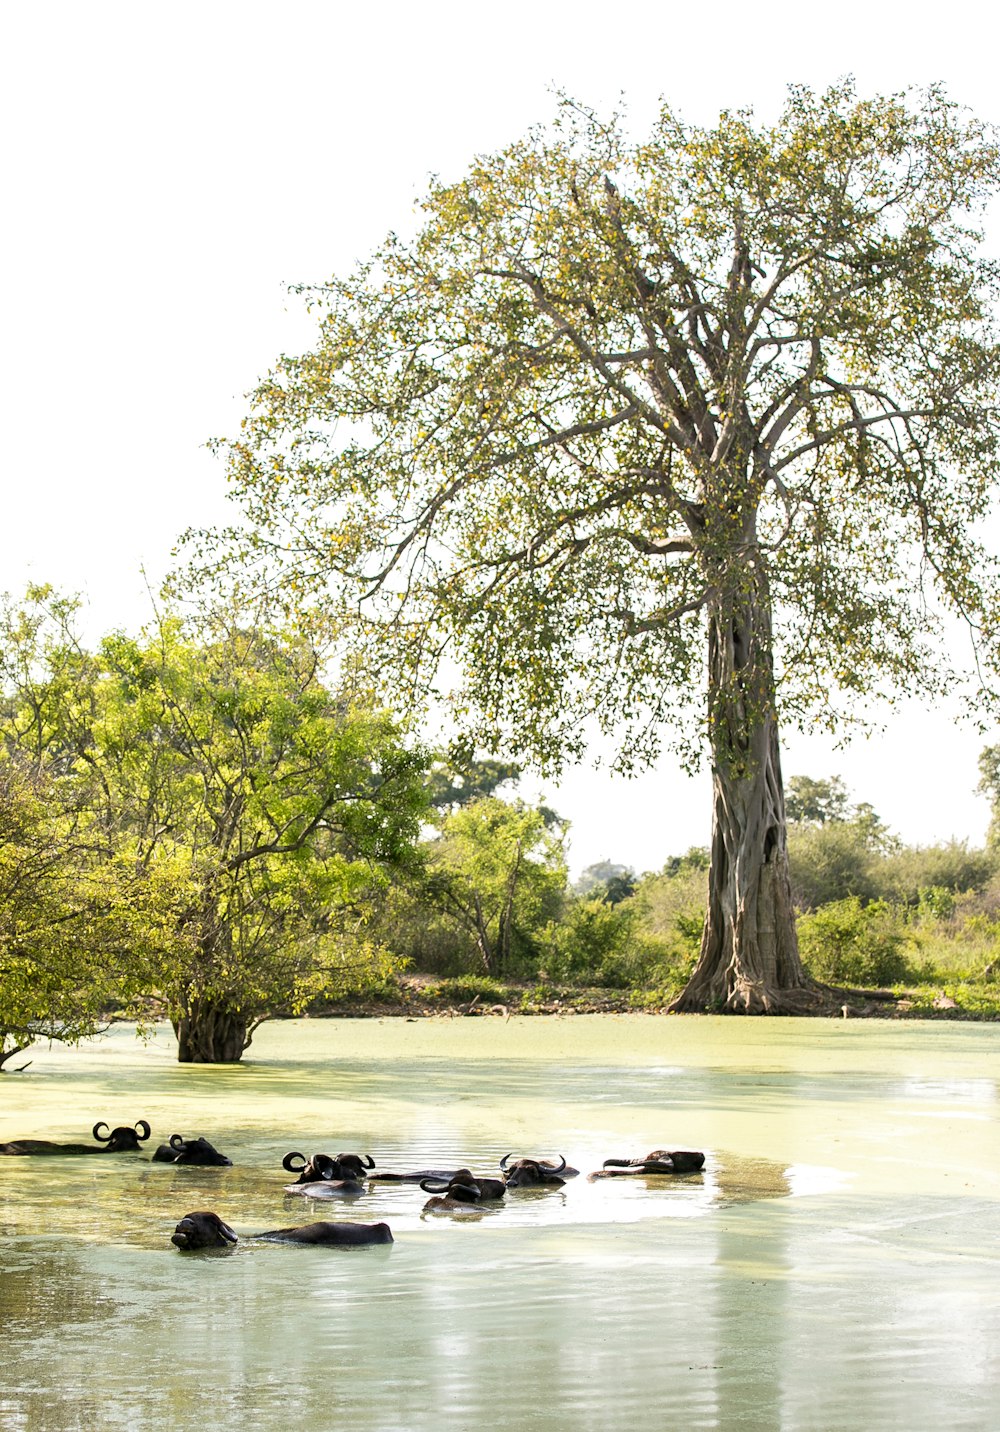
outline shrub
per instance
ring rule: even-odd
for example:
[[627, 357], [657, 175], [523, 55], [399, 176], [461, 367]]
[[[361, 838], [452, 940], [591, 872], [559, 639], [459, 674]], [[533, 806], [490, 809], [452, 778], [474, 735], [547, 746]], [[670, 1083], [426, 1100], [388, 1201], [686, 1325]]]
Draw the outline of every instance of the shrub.
[[896, 984], [913, 973], [903, 951], [908, 937], [897, 912], [885, 902], [877, 901], [865, 906], [857, 896], [825, 904], [813, 913], [800, 917], [798, 924], [800, 949], [804, 963], [815, 977], [832, 983], [863, 986]]

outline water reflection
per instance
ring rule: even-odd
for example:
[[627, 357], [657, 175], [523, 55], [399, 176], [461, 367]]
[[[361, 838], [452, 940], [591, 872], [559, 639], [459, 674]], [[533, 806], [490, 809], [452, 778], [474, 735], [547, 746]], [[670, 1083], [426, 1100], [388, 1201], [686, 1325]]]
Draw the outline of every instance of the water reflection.
[[[1000, 1298], [995, 1235], [1000, 1166], [993, 1097], [996, 1031], [929, 1026], [903, 1031], [798, 1021], [609, 1020], [603, 1021], [453, 1021], [430, 1027], [312, 1021], [263, 1031], [245, 1069], [181, 1069], [165, 1040], [144, 1051], [119, 1030], [99, 1046], [38, 1057], [28, 1074], [3, 1083], [5, 1136], [74, 1137], [96, 1119], [152, 1122], [155, 1142], [178, 1127], [210, 1138], [235, 1160], [233, 1169], [182, 1168], [131, 1157], [57, 1161], [0, 1159], [0, 1305], [6, 1358], [0, 1388], [0, 1425], [7, 1429], [262, 1429], [350, 1420], [353, 1432], [494, 1428], [540, 1421], [557, 1432], [651, 1422], [697, 1428], [816, 1429], [990, 1427], [1000, 1419]], [[460, 1167], [490, 1175], [508, 1152], [565, 1158], [583, 1173], [560, 1188], [511, 1190], [502, 1204], [461, 1216], [424, 1216], [425, 1193], [414, 1185], [370, 1183], [357, 1201], [316, 1205], [283, 1194], [285, 1153], [370, 1149], [380, 1167]], [[394, 1245], [347, 1250], [258, 1244], [255, 1232], [319, 1217], [390, 1223]], [[702, 1174], [586, 1181], [606, 1157], [658, 1147], [706, 1149]], [[214, 1208], [241, 1236], [229, 1254], [180, 1254], [168, 1241], [180, 1216]]]

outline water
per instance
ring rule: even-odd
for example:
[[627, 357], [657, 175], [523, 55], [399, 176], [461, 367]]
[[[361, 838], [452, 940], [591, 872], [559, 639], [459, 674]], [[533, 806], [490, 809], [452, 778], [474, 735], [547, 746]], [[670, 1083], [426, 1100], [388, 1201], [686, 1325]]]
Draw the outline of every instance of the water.
[[[37, 1050], [27, 1073], [0, 1078], [0, 1138], [87, 1139], [93, 1122], [153, 1124], [150, 1148], [172, 1132], [206, 1136], [235, 1160], [233, 1169], [174, 1168], [129, 1155], [69, 1160], [0, 1158], [0, 1428], [6, 1429], [263, 1429], [348, 1423], [353, 1432], [529, 1427], [586, 1432], [635, 1424], [774, 1432], [1000, 1426], [1000, 1316], [997, 1025], [595, 1016], [551, 1020], [293, 1021], [264, 1026], [241, 1067], [178, 1066], [167, 1034], [144, 1047], [124, 1028], [77, 1050]], [[506, 1152], [565, 1157], [585, 1174], [611, 1156], [639, 1156], [656, 1147], [705, 1149], [706, 1173], [672, 1180], [572, 1180], [562, 1190], [509, 1192], [504, 1206], [460, 1218], [421, 1215], [425, 1194], [412, 1185], [375, 1184], [357, 1201], [315, 1204], [283, 1195], [285, 1152], [371, 1151], [381, 1168], [460, 1165], [491, 1174]], [[339, 1250], [255, 1244], [253, 1233], [319, 1218], [388, 1221], [397, 1240], [389, 1247]], [[182, 1255], [168, 1241], [179, 1217], [196, 1209], [216, 1209], [241, 1236], [231, 1253]]]

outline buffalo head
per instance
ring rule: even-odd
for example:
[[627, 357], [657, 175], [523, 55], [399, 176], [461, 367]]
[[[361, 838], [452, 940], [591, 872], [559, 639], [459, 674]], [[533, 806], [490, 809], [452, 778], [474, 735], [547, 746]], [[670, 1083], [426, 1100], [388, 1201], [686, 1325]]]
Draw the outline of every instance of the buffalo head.
[[368, 1169], [374, 1168], [374, 1161], [371, 1156], [352, 1153], [341, 1153], [334, 1157], [324, 1154], [314, 1154], [308, 1160], [302, 1153], [290, 1152], [282, 1159], [282, 1165], [287, 1171], [298, 1174], [297, 1184], [327, 1180], [361, 1181], [366, 1175]]
[[484, 1201], [495, 1201], [503, 1198], [506, 1191], [506, 1185], [502, 1179], [483, 1178], [474, 1175], [467, 1169], [460, 1169], [448, 1180], [428, 1178], [420, 1180], [420, 1187], [425, 1191], [446, 1197], [456, 1202], [465, 1203], [472, 1203]]
[[[121, 1126], [110, 1129], [106, 1122], [100, 1121], [93, 1128], [92, 1137], [104, 1146], [103, 1152], [139, 1151], [141, 1144], [149, 1139], [151, 1132], [149, 1124], [143, 1120], [139, 1120], [134, 1127]], [[102, 1136], [101, 1129], [109, 1131]]]
[[236, 1233], [216, 1213], [209, 1211], [187, 1213], [176, 1226], [170, 1242], [183, 1251], [192, 1251], [215, 1248], [225, 1248], [235, 1244], [238, 1240]]
[[499, 1162], [508, 1188], [548, 1186], [563, 1186], [566, 1180], [562, 1175], [573, 1177], [577, 1171], [567, 1167], [565, 1158], [561, 1156], [558, 1165], [546, 1161], [527, 1158], [520, 1158], [511, 1163], [513, 1155], [508, 1154]]
[[152, 1156], [152, 1161], [201, 1166], [232, 1166], [232, 1161], [213, 1147], [210, 1142], [201, 1137], [187, 1140], [177, 1133], [171, 1135], [168, 1142], [159, 1146]]

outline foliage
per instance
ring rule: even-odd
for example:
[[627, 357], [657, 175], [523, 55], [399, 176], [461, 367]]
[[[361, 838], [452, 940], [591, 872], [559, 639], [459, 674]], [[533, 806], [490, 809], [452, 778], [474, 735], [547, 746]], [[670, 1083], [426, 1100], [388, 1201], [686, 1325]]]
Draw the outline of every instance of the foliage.
[[848, 791], [841, 778], [835, 776], [827, 780], [811, 778], [807, 776], [792, 776], [787, 783], [785, 800], [787, 817], [790, 822], [823, 825], [832, 821], [845, 821], [851, 818]]
[[599, 986], [611, 989], [627, 989], [665, 983], [673, 952], [666, 941], [642, 929], [634, 901], [614, 902], [599, 898], [578, 898], [568, 902], [561, 919], [549, 925], [543, 933], [545, 975], [551, 980], [573, 984]]
[[799, 937], [804, 960], [814, 975], [831, 983], [865, 987], [891, 985], [906, 978], [911, 971], [904, 952], [906, 937], [896, 926], [893, 909], [880, 900], [864, 906], [855, 895], [826, 905], [811, 914], [801, 917], [798, 923]]
[[[665, 105], [647, 142], [632, 145], [619, 127], [564, 99], [554, 125], [477, 162], [459, 182], [432, 184], [414, 240], [391, 237], [352, 275], [306, 290], [319, 327], [314, 351], [283, 359], [257, 392], [239, 438], [228, 445], [230, 483], [248, 523], [194, 550], [236, 589], [259, 586], [299, 607], [318, 599], [370, 654], [395, 694], [429, 697], [443, 651], [461, 672], [455, 703], [469, 740], [553, 767], [582, 753], [593, 723], [616, 739], [623, 769], [649, 761], [670, 732], [690, 762], [710, 743], [716, 789], [713, 894], [691, 1007], [718, 998], [730, 1009], [774, 1009], [803, 985], [788, 894], [775, 716], [833, 726], [838, 704], [943, 690], [953, 676], [937, 613], [958, 612], [977, 641], [984, 670], [996, 655], [998, 572], [977, 534], [994, 489], [998, 438], [993, 266], [979, 256], [976, 217], [1000, 181], [998, 152], [986, 130], [940, 91], [860, 100], [846, 81], [822, 94], [794, 86], [775, 125], [727, 111], [710, 130], [685, 125]], [[700, 703], [706, 643], [710, 657], [708, 700]]]
[[347, 694], [333, 695], [320, 682], [318, 654], [307, 641], [246, 620], [212, 617], [195, 633], [166, 616], [139, 639], [114, 634], [93, 659], [39, 617], [38, 602], [31, 598], [19, 616], [8, 608], [8, 666], [15, 673], [5, 724], [7, 744], [36, 754], [59, 777], [63, 800], [84, 812], [106, 848], [150, 886], [167, 892], [169, 938], [147, 942], [146, 984], [163, 998], [178, 1034], [181, 1059], [238, 1059], [260, 1021], [275, 1012], [297, 1012], [318, 993], [351, 988], [363, 972], [384, 972], [388, 956], [364, 936], [364, 901], [383, 868], [408, 855], [423, 807], [421, 754], [408, 750], [394, 721]]
[[873, 871], [878, 860], [878, 851], [872, 848], [869, 828], [854, 821], [833, 821], [823, 824], [790, 826], [788, 836], [788, 847], [793, 896], [798, 910], [814, 910], [829, 903], [855, 897], [865, 902], [875, 899], [879, 892]]
[[614, 905], [634, 894], [636, 886], [636, 874], [630, 867], [606, 860], [590, 864], [582, 871], [573, 888], [577, 896], [585, 898], [590, 897], [604, 898]]
[[106, 1026], [111, 1008], [136, 1013], [151, 959], [172, 947], [172, 883], [140, 872], [123, 852], [110, 850], [97, 827], [83, 814], [62, 809], [55, 785], [15, 756], [0, 757], [0, 1066], [39, 1038], [74, 1043]]
[[472, 939], [482, 970], [488, 975], [508, 974], [518, 968], [531, 968], [537, 953], [536, 935], [560, 903], [565, 885], [565, 865], [559, 837], [550, 833], [542, 811], [488, 796], [461, 808], [442, 819], [437, 836], [425, 845], [423, 875], [411, 888], [417, 902], [436, 910], [440, 917]]
[[979, 757], [980, 780], [977, 789], [989, 798], [991, 809], [991, 818], [987, 836], [987, 845], [994, 850], [1000, 848], [1000, 744], [984, 748]]
[[494, 795], [499, 786], [516, 780], [522, 771], [516, 764], [487, 758], [476, 760], [450, 757], [433, 762], [427, 776], [430, 804], [437, 809], [453, 810], [472, 801]]
[[984, 890], [997, 871], [996, 852], [970, 848], [965, 841], [952, 840], [935, 846], [919, 847], [901, 847], [879, 859], [872, 868], [872, 879], [880, 898], [916, 905], [928, 898], [928, 892], [939, 890], [954, 895], [964, 892]]

